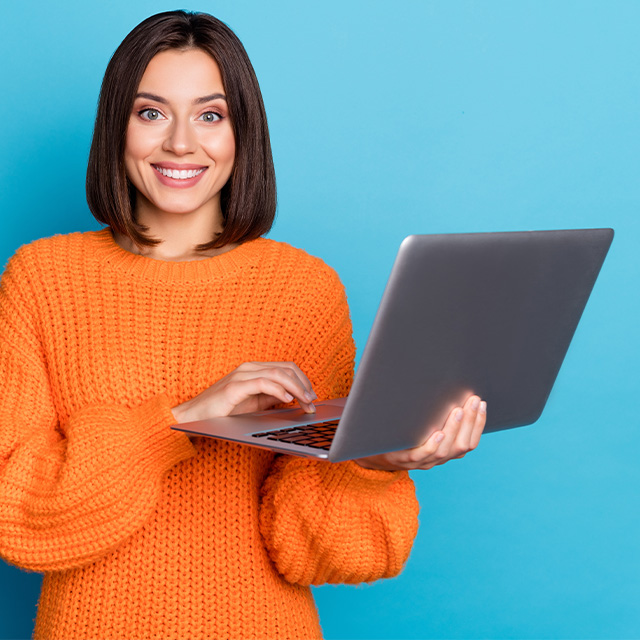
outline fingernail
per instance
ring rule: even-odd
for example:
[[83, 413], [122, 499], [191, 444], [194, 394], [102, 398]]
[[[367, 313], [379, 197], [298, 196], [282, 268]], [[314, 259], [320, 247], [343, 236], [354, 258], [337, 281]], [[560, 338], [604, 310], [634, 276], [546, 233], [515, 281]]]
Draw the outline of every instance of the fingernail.
[[455, 417], [456, 421], [460, 422], [461, 421], [462, 421], [464, 413], [462, 409], [458, 409], [456, 412]]
[[473, 399], [471, 406], [473, 410], [478, 410], [478, 409], [480, 405], [480, 399], [476, 397], [476, 398]]
[[286, 401], [289, 402], [290, 402], [293, 400], [293, 396], [287, 392], [285, 392], [284, 396]]
[[486, 413], [486, 411], [487, 405], [485, 401], [480, 402], [480, 406], [479, 411], [482, 413]]
[[311, 402], [314, 398], [314, 395], [307, 391], [306, 390], [303, 394], [303, 396], [307, 402]]
[[435, 442], [438, 443], [442, 442], [445, 436], [444, 435], [441, 431], [440, 433], [439, 432], [435, 437]]
[[313, 404], [309, 404], [308, 407], [310, 413], [314, 413], [316, 412], [316, 408]]

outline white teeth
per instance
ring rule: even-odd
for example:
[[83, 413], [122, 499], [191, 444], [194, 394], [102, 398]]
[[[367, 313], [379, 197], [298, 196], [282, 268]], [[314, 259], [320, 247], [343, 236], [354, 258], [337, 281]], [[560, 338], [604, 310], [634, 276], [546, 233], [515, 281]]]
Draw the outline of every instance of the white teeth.
[[156, 166], [153, 166], [156, 170], [166, 177], [179, 180], [188, 179], [196, 176], [203, 172], [204, 168], [196, 170], [177, 170], [167, 169]]

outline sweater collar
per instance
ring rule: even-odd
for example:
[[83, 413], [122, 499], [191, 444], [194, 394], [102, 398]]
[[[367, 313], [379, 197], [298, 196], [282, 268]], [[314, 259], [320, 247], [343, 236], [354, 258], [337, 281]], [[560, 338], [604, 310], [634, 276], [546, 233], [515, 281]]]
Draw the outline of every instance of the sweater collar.
[[256, 264], [269, 241], [263, 238], [246, 242], [223, 254], [199, 260], [187, 261], [163, 261], [132, 253], [119, 246], [115, 241], [109, 227], [98, 231], [86, 233], [91, 244], [91, 249], [96, 257], [111, 269], [128, 276], [156, 282], [171, 283], [200, 283], [219, 279]]

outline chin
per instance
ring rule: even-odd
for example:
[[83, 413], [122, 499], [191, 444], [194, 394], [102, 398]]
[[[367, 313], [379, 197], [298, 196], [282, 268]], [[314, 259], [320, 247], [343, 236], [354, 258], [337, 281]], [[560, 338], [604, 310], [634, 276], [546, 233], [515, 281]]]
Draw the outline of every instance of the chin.
[[153, 205], [157, 210], [163, 213], [177, 215], [188, 215], [202, 210], [207, 205], [204, 203], [180, 203], [154, 202]]

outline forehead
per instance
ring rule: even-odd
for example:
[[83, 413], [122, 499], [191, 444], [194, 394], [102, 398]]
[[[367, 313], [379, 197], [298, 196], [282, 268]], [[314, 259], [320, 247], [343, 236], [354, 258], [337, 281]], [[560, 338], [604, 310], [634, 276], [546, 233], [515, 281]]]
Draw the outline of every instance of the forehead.
[[177, 50], [173, 49], [159, 53], [151, 59], [144, 73], [138, 91], [155, 93], [164, 97], [195, 97], [215, 93], [224, 93], [222, 78], [218, 65], [210, 55], [201, 49]]

